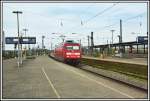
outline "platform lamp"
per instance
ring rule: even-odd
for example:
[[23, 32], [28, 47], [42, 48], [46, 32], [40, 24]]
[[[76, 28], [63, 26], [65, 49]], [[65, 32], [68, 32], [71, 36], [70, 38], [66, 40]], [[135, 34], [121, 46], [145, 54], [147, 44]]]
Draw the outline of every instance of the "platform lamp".
[[18, 68], [20, 66], [20, 62], [22, 65], [22, 58], [20, 58], [20, 45], [19, 38], [20, 40], [19, 29], [19, 14], [22, 14], [22, 11], [14, 11], [11, 13], [17, 14], [17, 24], [18, 36]]

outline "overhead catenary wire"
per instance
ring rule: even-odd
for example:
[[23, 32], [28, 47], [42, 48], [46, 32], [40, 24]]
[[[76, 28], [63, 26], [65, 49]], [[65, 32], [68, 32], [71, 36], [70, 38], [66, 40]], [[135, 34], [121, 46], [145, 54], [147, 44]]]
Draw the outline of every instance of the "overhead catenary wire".
[[[135, 19], [144, 15], [146, 12], [142, 12], [144, 13], [141, 13], [135, 16], [130, 17], [126, 19], [123, 19], [123, 21], [124, 23], [130, 20]], [[104, 29], [112, 26], [117, 25], [119, 20], [118, 21], [112, 24], [99, 28], [100, 29]]]
[[118, 1], [117, 3], [116, 3], [109, 7], [104, 9], [103, 11], [99, 12], [95, 15], [85, 21], [83, 21], [84, 24], [90, 21], [100, 15], [101, 15], [107, 11], [111, 9], [119, 3]]
[[[98, 13], [92, 17], [85, 21], [81, 20], [81, 25], [83, 25], [88, 22], [95, 18], [96, 17], [100, 15], [109, 10], [118, 4], [120, 2], [118, 2], [114, 4], [110, 7], [109, 7]], [[140, 17], [146, 13], [146, 12], [139, 14], [135, 16], [131, 17], [128, 18], [123, 20], [124, 22], [124, 23], [130, 20], [135, 19], [139, 17]], [[114, 23], [100, 28], [100, 29], [104, 29], [118, 24], [118, 21]], [[79, 25], [74, 27], [72, 28], [79, 27]]]
[[[85, 25], [83, 24], [87, 23], [96, 17], [111, 9], [119, 3], [118, 1], [117, 3], [116, 3], [109, 7], [104, 9], [103, 11], [99, 12], [98, 13], [87, 20], [85, 21], [81, 20], [81, 25]], [[28, 13], [36, 15], [47, 18], [47, 21], [48, 19], [49, 21], [48, 16], [45, 16], [41, 14], [30, 11], [29, 13], [28, 11]], [[63, 23], [65, 21], [72, 21], [68, 19], [62, 19], [61, 20], [61, 21], [60, 25], [63, 26]], [[91, 8], [93, 4], [91, 4], [91, 5], [86, 8]], [[73, 28], [78, 27], [79, 27], [79, 25], [74, 27]], [[14, 7], [9, 7], [12, 8]], [[44, 18], [44, 20], [45, 20], [45, 19]], [[63, 20], [63, 22], [62, 21]], [[72, 28], [71, 28], [71, 29], [72, 29]]]
[[[125, 19], [123, 19], [124, 24], [125, 23], [130, 20], [136, 19], [143, 16], [146, 12], [142, 12], [144, 13], [141, 13], [135, 16], [129, 17]], [[115, 25], [119, 24], [119, 22], [116, 22], [114, 23], [109, 25], [99, 28], [99, 30], [105, 30], [103, 29], [108, 28]], [[117, 20], [119, 21], [119, 19]]]
[[[85, 20], [81, 20], [81, 23], [79, 24], [84, 25], [86, 24], [84, 23], [87, 23], [98, 16], [102, 15], [102, 14], [111, 9], [119, 3], [118, 1], [117, 3], [115, 3], [109, 7], [105, 8], [103, 11], [99, 12], [95, 15], [88, 19], [84, 21]], [[70, 30], [74, 28], [76, 28], [80, 26], [78, 25], [75, 26], [70, 29]]]

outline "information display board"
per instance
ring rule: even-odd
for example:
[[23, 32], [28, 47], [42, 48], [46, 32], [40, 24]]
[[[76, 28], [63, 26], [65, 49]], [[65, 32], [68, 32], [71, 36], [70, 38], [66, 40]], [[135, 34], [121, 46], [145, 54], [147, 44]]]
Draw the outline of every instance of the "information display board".
[[[20, 37], [19, 42], [21, 44], [36, 44], [36, 37]], [[6, 44], [18, 44], [18, 37], [6, 37], [5, 40]]]

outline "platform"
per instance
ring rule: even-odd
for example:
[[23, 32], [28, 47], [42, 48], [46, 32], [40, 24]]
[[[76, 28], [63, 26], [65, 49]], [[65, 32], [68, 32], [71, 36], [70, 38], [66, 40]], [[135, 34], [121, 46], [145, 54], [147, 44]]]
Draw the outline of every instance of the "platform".
[[148, 65], [148, 58], [135, 58], [129, 59], [125, 58], [111, 57], [103, 57], [105, 58], [98, 57], [84, 56], [81, 57], [86, 58], [99, 60], [111, 61], [118, 62], [126, 63], [137, 64], [144, 65]]

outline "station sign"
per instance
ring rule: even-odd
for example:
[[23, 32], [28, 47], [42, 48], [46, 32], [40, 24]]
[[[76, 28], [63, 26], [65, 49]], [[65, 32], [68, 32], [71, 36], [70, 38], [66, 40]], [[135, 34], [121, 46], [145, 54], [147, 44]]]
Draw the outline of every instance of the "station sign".
[[8, 44], [18, 44], [18, 37], [6, 37], [5, 39], [5, 43]]
[[148, 41], [148, 37], [146, 36], [138, 36], [138, 43], [147, 43]]
[[20, 43], [23, 44], [36, 44], [36, 37], [22, 37]]
[[[36, 37], [20, 37], [19, 42], [21, 44], [36, 44]], [[5, 40], [6, 44], [18, 44], [18, 37], [6, 37]]]

